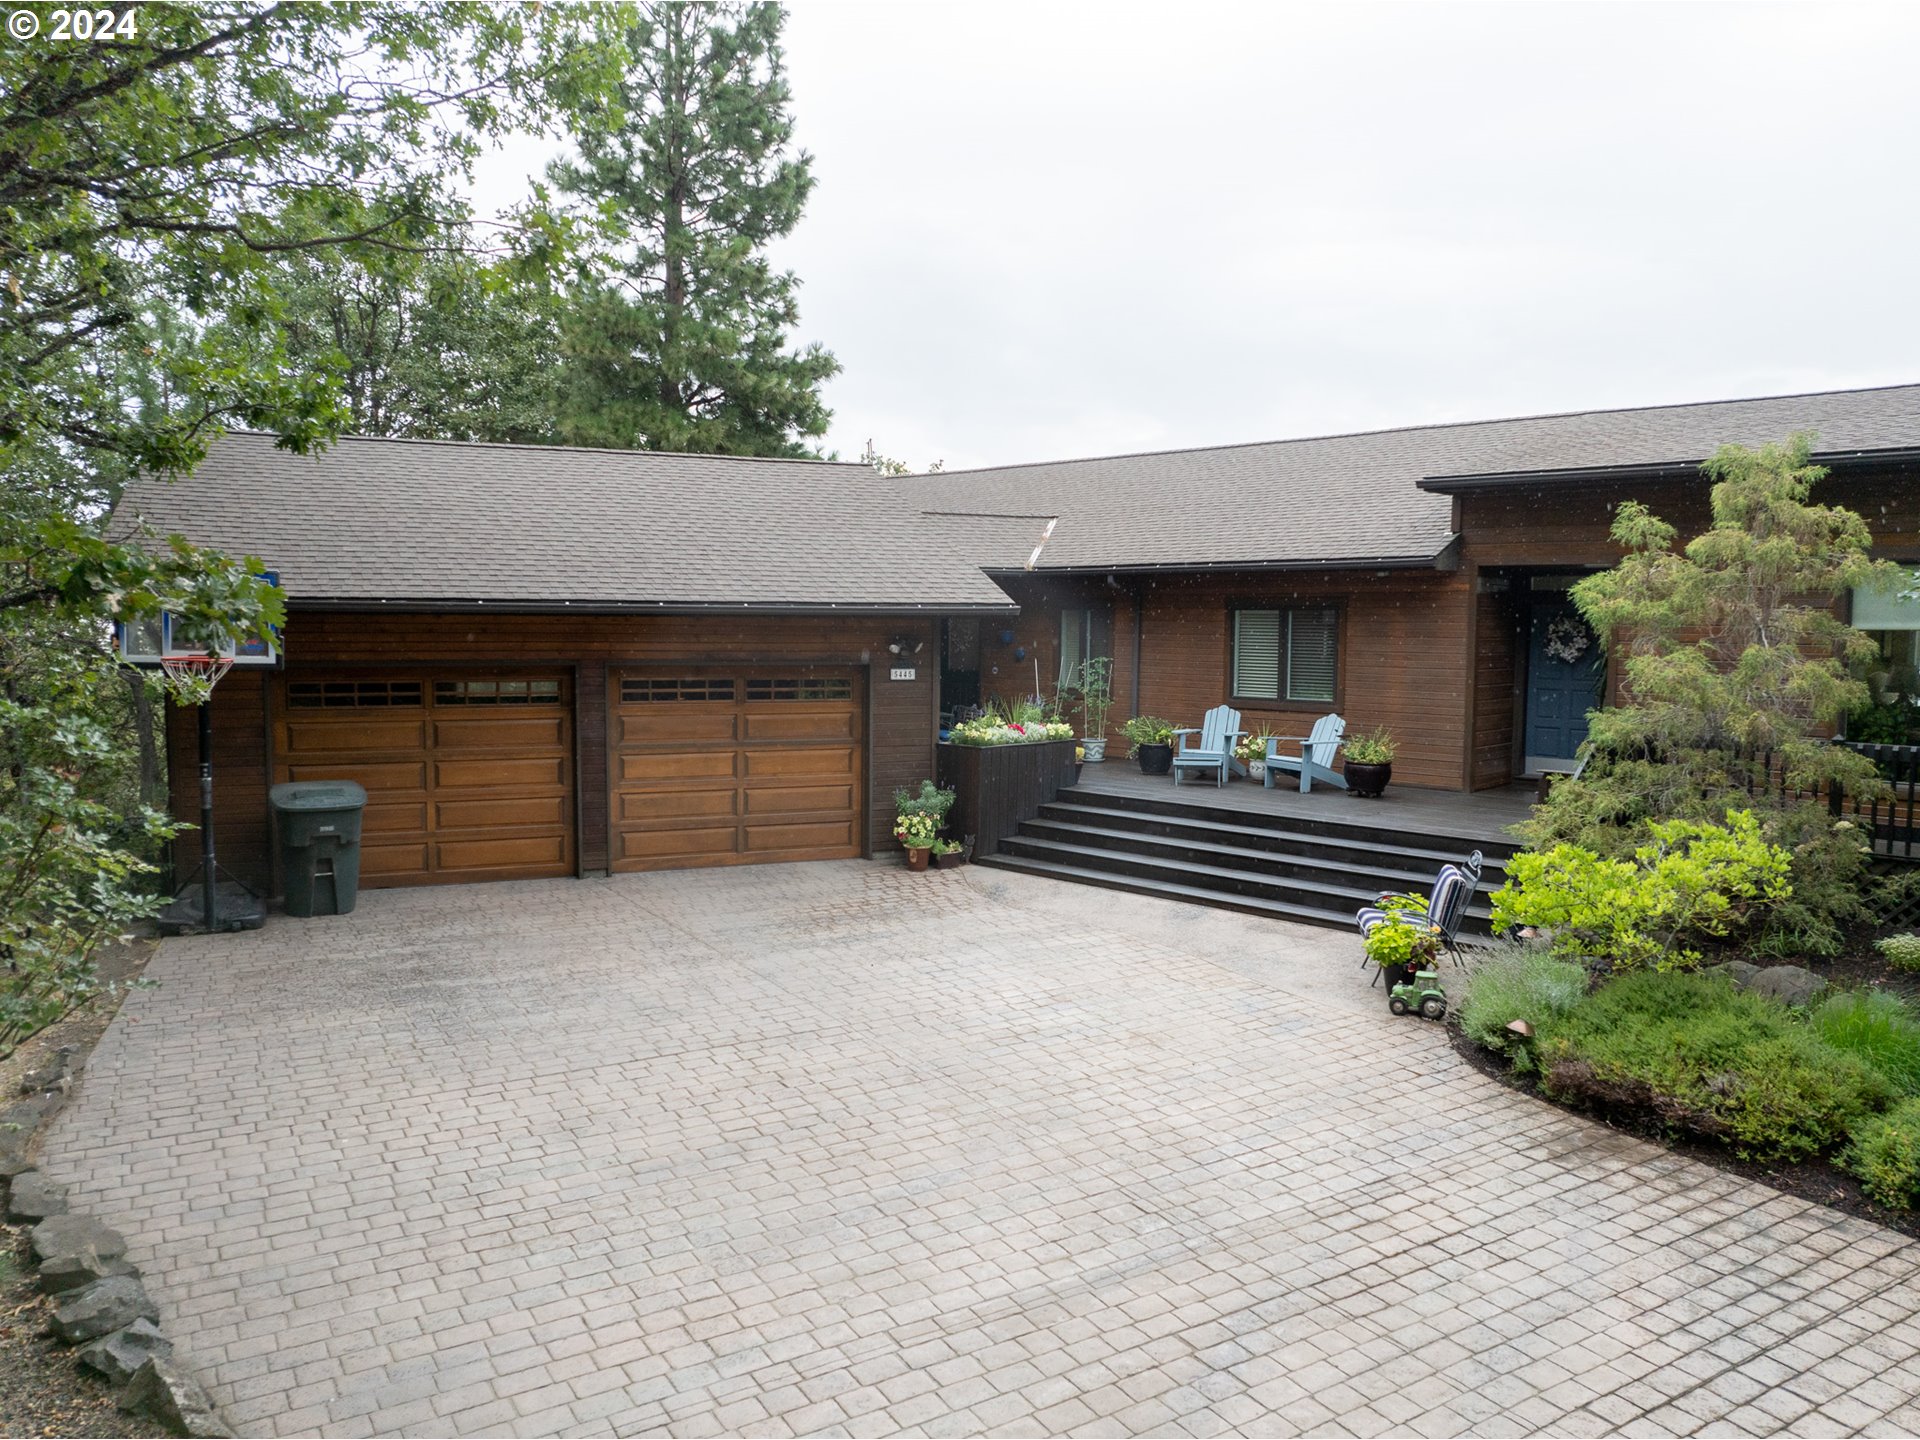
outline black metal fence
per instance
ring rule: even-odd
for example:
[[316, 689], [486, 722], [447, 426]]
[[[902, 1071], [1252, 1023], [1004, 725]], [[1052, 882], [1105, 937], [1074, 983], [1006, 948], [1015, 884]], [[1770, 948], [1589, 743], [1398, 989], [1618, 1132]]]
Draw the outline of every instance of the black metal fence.
[[1834, 814], [1849, 818], [1871, 832], [1876, 852], [1889, 858], [1920, 862], [1920, 746], [1838, 742], [1873, 761], [1890, 788], [1888, 794], [1868, 801], [1842, 794], [1836, 786], [1827, 798]]

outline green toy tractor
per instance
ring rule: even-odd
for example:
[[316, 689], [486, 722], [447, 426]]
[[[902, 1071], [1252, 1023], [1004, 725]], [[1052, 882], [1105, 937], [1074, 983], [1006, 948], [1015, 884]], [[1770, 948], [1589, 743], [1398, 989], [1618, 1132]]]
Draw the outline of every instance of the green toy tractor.
[[1445, 1016], [1447, 1008], [1446, 996], [1439, 983], [1436, 970], [1423, 968], [1413, 972], [1410, 979], [1391, 987], [1388, 999], [1390, 1012], [1397, 1016], [1404, 1016], [1417, 1011], [1423, 1017], [1432, 1020], [1440, 1020]]

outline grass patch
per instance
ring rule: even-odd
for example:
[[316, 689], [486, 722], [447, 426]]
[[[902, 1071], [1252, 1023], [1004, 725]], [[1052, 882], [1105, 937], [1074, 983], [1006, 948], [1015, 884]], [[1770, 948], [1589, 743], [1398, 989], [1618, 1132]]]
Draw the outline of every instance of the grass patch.
[[1808, 1020], [1815, 1033], [1830, 1046], [1855, 1057], [1876, 1071], [1903, 1095], [1920, 1095], [1920, 1018], [1897, 996], [1878, 990], [1854, 990], [1837, 993], [1822, 1001], [1812, 1012]]
[[1595, 1106], [1644, 1110], [1674, 1127], [1726, 1142], [1747, 1159], [1801, 1159], [1816, 1155], [1838, 1142], [1853, 1125], [1896, 1099], [1896, 1088], [1861, 1059], [1829, 1044], [1788, 1008], [1765, 996], [1735, 990], [1725, 977], [1675, 973], [1640, 973], [1620, 977], [1596, 991], [1545, 1030], [1538, 1045], [1545, 1089], [1557, 1097]]

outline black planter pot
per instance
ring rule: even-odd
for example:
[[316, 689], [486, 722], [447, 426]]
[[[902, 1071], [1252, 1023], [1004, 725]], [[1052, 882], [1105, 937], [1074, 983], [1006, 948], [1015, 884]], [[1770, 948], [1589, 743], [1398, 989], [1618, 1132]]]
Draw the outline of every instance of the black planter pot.
[[1138, 749], [1138, 757], [1141, 770], [1144, 774], [1162, 776], [1170, 773], [1173, 751], [1171, 744], [1141, 744]]
[[1350, 795], [1362, 798], [1379, 798], [1391, 779], [1392, 763], [1367, 764], [1348, 760], [1343, 768]]
[[1391, 964], [1380, 967], [1383, 972], [1383, 986], [1390, 995], [1394, 987], [1407, 982], [1412, 972], [1411, 967], [1405, 964]]

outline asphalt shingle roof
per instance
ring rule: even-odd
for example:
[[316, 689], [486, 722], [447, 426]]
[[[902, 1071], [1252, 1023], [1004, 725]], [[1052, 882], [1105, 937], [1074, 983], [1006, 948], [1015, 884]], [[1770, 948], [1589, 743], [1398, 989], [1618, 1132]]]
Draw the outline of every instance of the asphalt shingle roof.
[[1726, 443], [1759, 444], [1805, 430], [1817, 432], [1816, 452], [1827, 453], [1920, 446], [1920, 385], [1853, 391], [1440, 425], [1213, 448], [1041, 463], [911, 478], [931, 506], [953, 511], [1038, 512], [1061, 517], [1038, 568], [1132, 568], [1202, 565], [1320, 564], [1435, 558], [1450, 541], [1450, 498], [1418, 488], [1429, 477], [1699, 462]]
[[1920, 447], [1920, 384], [1864, 390], [1440, 425], [1193, 450], [1115, 456], [909, 477], [882, 477], [860, 464], [349, 437], [309, 458], [278, 450], [266, 434], [227, 435], [189, 479], [130, 486], [115, 522], [135, 513], [200, 543], [260, 556], [279, 573], [294, 604], [355, 602], [893, 610], [1007, 608], [1007, 596], [983, 572], [1021, 570], [1041, 543], [1036, 569], [1428, 563], [1451, 543], [1450, 498], [1419, 487], [1434, 477], [1694, 464], [1728, 441], [1753, 445], [1812, 430], [1821, 455]]
[[[138, 513], [162, 530], [236, 554], [256, 554], [278, 573], [292, 603], [485, 601], [510, 604], [895, 610], [1009, 608], [1008, 598], [974, 563], [951, 564], [944, 551], [961, 539], [959, 530], [928, 522], [911, 492], [866, 465], [546, 447], [349, 438], [306, 458], [277, 449], [268, 435], [243, 432], [223, 436], [194, 474], [177, 482], [143, 481], [129, 488], [115, 515], [116, 526]], [[1026, 555], [1039, 526], [1026, 520], [968, 527], [969, 546]]]

